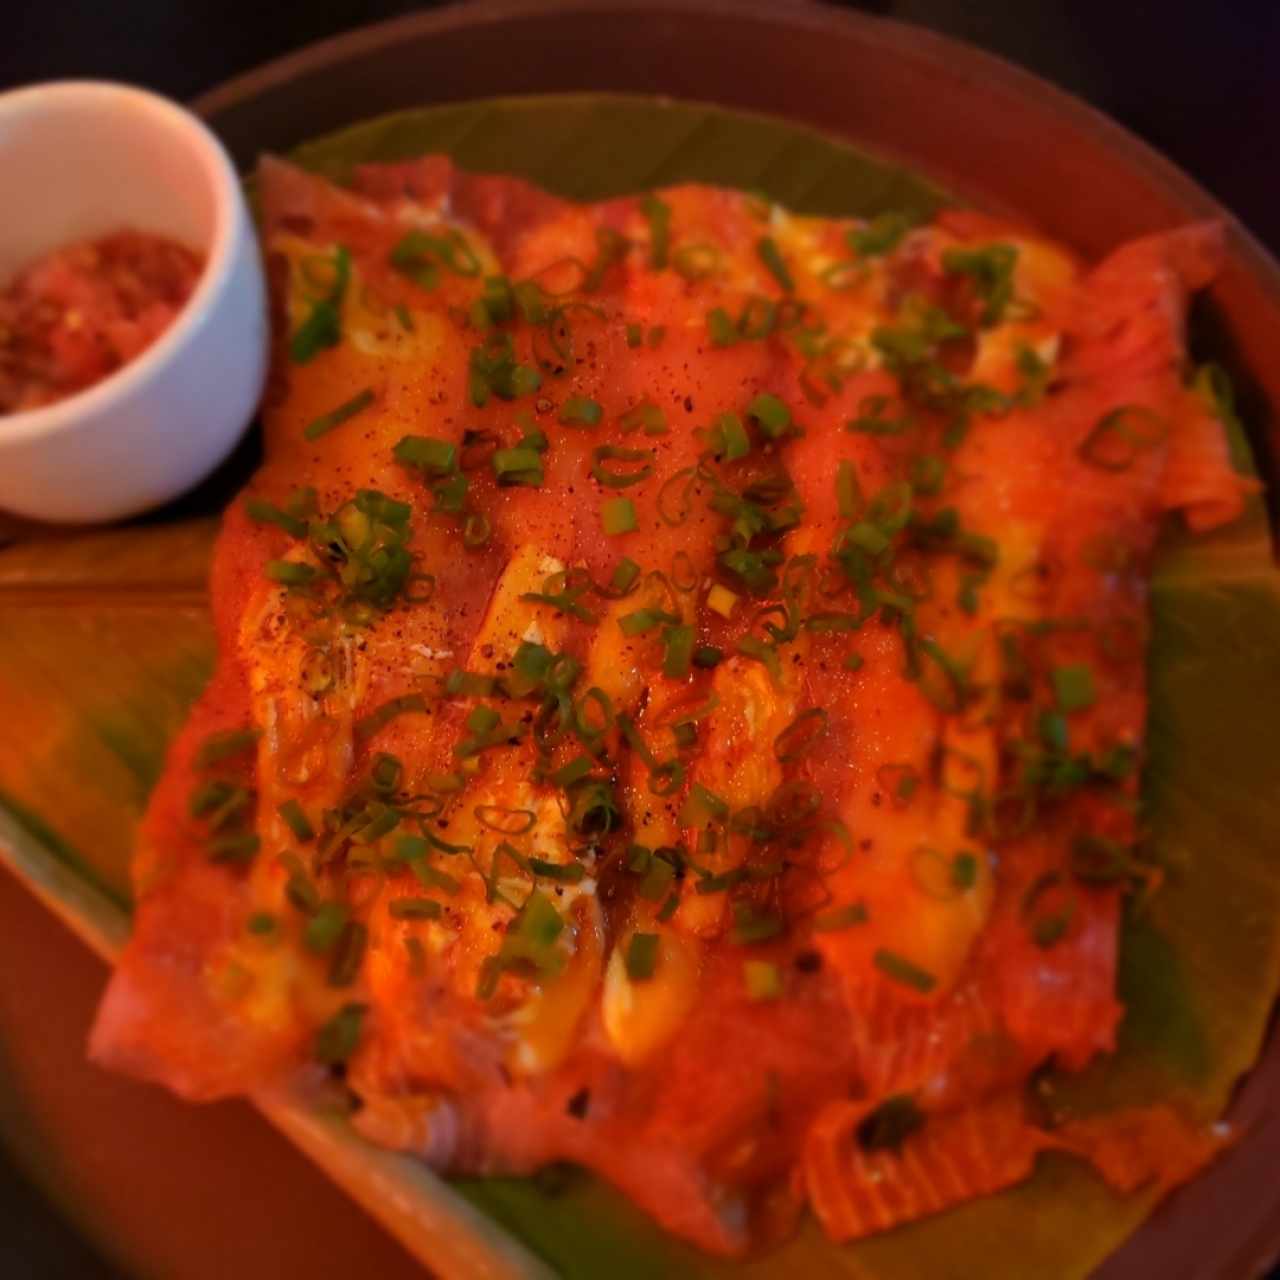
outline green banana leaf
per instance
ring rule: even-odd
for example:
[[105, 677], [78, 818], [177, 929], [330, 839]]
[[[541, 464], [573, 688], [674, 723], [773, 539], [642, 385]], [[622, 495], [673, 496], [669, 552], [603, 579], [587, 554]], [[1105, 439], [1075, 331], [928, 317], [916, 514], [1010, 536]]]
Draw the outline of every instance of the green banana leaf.
[[[1152, 593], [1150, 753], [1144, 798], [1153, 844], [1170, 875], [1151, 904], [1125, 920], [1120, 981], [1127, 1010], [1117, 1054], [1080, 1078], [1060, 1082], [1062, 1097], [1082, 1111], [1169, 1096], [1207, 1117], [1217, 1116], [1260, 1051], [1280, 979], [1280, 864], [1273, 852], [1280, 825], [1280, 760], [1267, 732], [1280, 717], [1280, 576], [1275, 569], [1265, 510], [1257, 501], [1234, 527], [1196, 540], [1172, 530], [1162, 548]], [[20, 544], [0, 553], [0, 843], [46, 898], [73, 917], [95, 909], [64, 891], [68, 867], [108, 903], [127, 904], [131, 834], [171, 736], [212, 666], [212, 633], [201, 595], [213, 527], [201, 520]], [[687, 179], [759, 190], [801, 212], [868, 215], [894, 207], [927, 214], [945, 197], [927, 181], [849, 146], [771, 119], [657, 100], [581, 95], [454, 105], [401, 113], [306, 144], [293, 158], [342, 182], [356, 164], [447, 151], [465, 168], [515, 173], [569, 197], [592, 199]], [[850, 1248], [832, 1246], [812, 1223], [777, 1253], [744, 1264], [713, 1261], [670, 1239], [610, 1189], [581, 1172], [555, 1179], [458, 1181], [455, 1189], [564, 1277], [864, 1277], [870, 1280], [965, 1277], [1067, 1279], [1086, 1276], [1151, 1210], [1150, 1194], [1117, 1199], [1081, 1164], [1047, 1156], [1027, 1184]], [[344, 1185], [398, 1185], [407, 1196], [427, 1193], [379, 1152], [362, 1167], [358, 1146], [346, 1148]], [[438, 1252], [432, 1265], [450, 1275], [481, 1274], [443, 1263]], [[1241, 469], [1250, 469], [1244, 438], [1235, 441]], [[474, 1220], [458, 1224], [459, 1240], [476, 1230]]]

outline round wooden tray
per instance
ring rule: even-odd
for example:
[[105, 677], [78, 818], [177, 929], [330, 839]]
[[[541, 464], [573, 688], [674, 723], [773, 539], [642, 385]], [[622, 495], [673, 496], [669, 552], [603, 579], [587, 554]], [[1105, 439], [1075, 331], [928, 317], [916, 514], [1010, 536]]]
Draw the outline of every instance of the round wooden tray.
[[[1242, 407], [1274, 494], [1280, 435], [1280, 269], [1234, 219], [1183, 173], [1090, 107], [994, 57], [923, 30], [788, 0], [498, 0], [400, 19], [325, 41], [230, 82], [196, 102], [246, 170], [261, 151], [285, 150], [308, 138], [397, 108], [499, 95], [585, 90], [644, 92], [770, 113], [825, 130], [920, 171], [983, 207], [1016, 212], [1088, 254], [1099, 254], [1123, 238], [1205, 217], [1223, 219], [1230, 231], [1230, 261], [1202, 316], [1206, 343], [1242, 381]], [[188, 1109], [143, 1086], [104, 1077], [83, 1063], [83, 1036], [102, 976], [92, 960], [6, 878], [0, 882], [0, 1033], [5, 1056], [0, 1125], [20, 1164], [126, 1272], [174, 1277], [376, 1274], [383, 1279], [422, 1272], [241, 1106]], [[1280, 1096], [1280, 1040], [1276, 1039], [1241, 1093], [1235, 1114], [1252, 1125], [1243, 1141], [1205, 1175], [1179, 1193], [1098, 1273], [1105, 1280], [1218, 1280], [1261, 1275], [1280, 1252], [1280, 1127], [1266, 1123], [1270, 1096]], [[31, 1214], [13, 1273], [93, 1275], [83, 1260], [70, 1261], [55, 1224]], [[213, 507], [226, 493], [227, 478], [185, 508]]]

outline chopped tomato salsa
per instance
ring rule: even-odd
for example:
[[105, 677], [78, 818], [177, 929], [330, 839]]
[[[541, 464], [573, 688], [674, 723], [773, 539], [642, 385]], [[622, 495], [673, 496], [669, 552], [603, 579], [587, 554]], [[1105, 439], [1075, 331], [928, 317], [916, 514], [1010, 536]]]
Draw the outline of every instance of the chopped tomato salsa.
[[164, 332], [189, 299], [204, 266], [203, 256], [169, 238], [125, 229], [98, 239], [61, 247], [26, 267], [0, 294], [0, 414], [44, 407], [94, 385], [134, 359]]

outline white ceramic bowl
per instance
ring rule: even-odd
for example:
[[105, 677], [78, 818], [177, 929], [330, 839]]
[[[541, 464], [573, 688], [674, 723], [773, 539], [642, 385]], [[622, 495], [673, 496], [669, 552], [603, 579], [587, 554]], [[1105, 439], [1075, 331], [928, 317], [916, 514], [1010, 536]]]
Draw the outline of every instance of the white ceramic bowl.
[[197, 118], [165, 98], [128, 86], [95, 82], [55, 82], [0, 94], [0, 282], [7, 281], [26, 263], [65, 244], [125, 229], [164, 234], [205, 253], [207, 264], [187, 305], [155, 344], [103, 381], [53, 406], [0, 416], [0, 508], [43, 521], [85, 522], [115, 519], [158, 505], [198, 483], [227, 456], [249, 423], [261, 393], [267, 362], [268, 328], [260, 254], [236, 174], [221, 144]]

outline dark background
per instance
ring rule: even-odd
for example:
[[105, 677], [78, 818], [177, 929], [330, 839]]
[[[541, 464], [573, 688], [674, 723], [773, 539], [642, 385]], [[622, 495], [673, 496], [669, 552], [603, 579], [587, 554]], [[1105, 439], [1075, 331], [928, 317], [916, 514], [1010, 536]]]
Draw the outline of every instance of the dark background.
[[[850, 7], [921, 23], [1008, 57], [1083, 97], [1166, 153], [1230, 207], [1271, 250], [1280, 252], [1280, 0], [1150, 0], [870, 0]], [[218, 0], [9, 0], [7, 31], [0, 39], [0, 89], [49, 78], [98, 77], [135, 82], [179, 98], [188, 98], [268, 59], [352, 27], [428, 6], [397, 0], [310, 0], [306, 3]], [[25, 1241], [62, 1239], [62, 1257], [40, 1263], [39, 1279], [115, 1280], [115, 1272], [91, 1255], [0, 1151], [0, 1276], [36, 1276]]]

